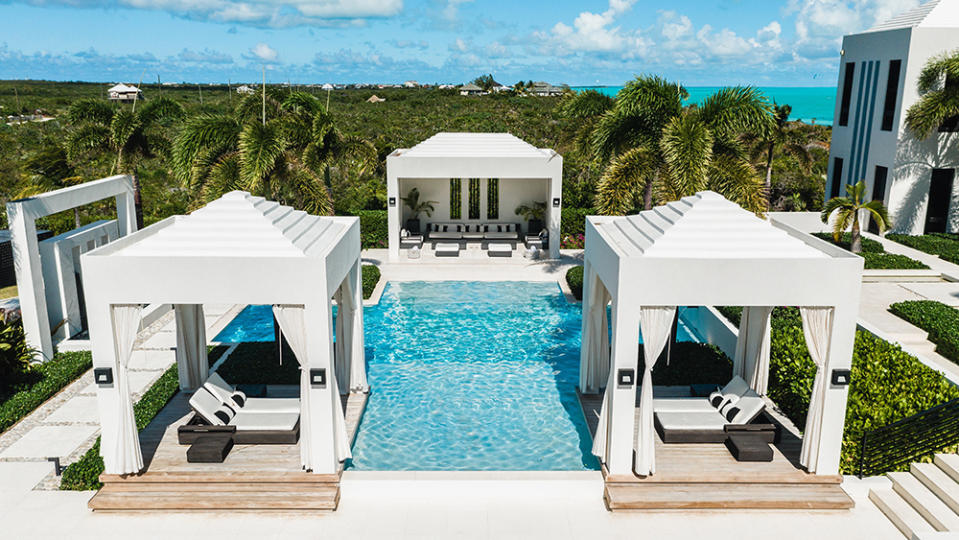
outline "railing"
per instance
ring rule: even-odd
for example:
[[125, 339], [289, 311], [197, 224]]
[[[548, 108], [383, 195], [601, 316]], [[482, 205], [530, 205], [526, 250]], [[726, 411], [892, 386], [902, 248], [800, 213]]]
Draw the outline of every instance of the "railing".
[[902, 465], [912, 462], [953, 445], [959, 444], [959, 399], [955, 399], [898, 421], [865, 433], [862, 438], [860, 455], [857, 473], [859, 477], [876, 475], [891, 471]]

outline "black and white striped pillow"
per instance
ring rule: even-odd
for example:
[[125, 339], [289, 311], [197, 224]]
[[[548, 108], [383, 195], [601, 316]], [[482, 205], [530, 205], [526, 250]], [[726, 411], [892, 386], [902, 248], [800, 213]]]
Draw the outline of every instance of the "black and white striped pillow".
[[235, 415], [235, 411], [227, 404], [223, 404], [214, 412], [214, 416], [221, 421], [224, 425], [229, 423]]

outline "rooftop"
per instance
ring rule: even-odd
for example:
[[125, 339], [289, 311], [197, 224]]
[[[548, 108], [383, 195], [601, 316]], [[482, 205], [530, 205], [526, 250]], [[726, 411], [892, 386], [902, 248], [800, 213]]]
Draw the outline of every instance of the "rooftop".
[[538, 148], [509, 133], [452, 133], [444, 132], [435, 135], [407, 150], [398, 150], [395, 155], [407, 157], [514, 157], [549, 158], [555, 154], [552, 150]]
[[944, 28], [959, 27], [959, 3], [952, 0], [930, 0], [913, 9], [899, 14], [871, 28], [866, 32], [872, 32], [922, 27], [933, 27]]

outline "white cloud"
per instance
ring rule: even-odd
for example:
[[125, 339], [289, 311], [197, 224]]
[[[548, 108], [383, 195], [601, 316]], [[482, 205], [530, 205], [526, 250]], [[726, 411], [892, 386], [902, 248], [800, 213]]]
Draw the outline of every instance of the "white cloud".
[[453, 52], [466, 52], [472, 48], [471, 44], [467, 43], [464, 39], [458, 37], [455, 41], [449, 44], [449, 50]]
[[786, 13], [794, 16], [796, 37], [795, 46], [797, 53], [804, 57], [815, 58], [837, 55], [843, 35], [867, 29], [902, 12], [920, 5], [918, 0], [789, 0]]
[[273, 63], [277, 61], [278, 57], [277, 51], [265, 43], [261, 42], [251, 49], [248, 58], [255, 58], [267, 63]]
[[444, 18], [450, 21], [454, 21], [457, 18], [459, 6], [463, 4], [473, 2], [473, 0], [447, 0], [446, 6], [443, 11]]
[[540, 32], [535, 34], [537, 38], [551, 45], [560, 47], [560, 52], [596, 52], [611, 53], [618, 52], [632, 57], [646, 49], [649, 43], [640, 33], [638, 29], [633, 31], [623, 31], [621, 27], [615, 25], [617, 17], [630, 10], [636, 0], [610, 0], [608, 9], [602, 13], [582, 12], [576, 17], [571, 26], [558, 21], [548, 33]]

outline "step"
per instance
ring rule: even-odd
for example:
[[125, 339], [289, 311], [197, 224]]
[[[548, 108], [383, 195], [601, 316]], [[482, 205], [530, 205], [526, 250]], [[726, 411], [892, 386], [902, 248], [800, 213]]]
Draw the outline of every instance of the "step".
[[868, 497], [880, 510], [906, 537], [911, 539], [915, 536], [935, 532], [933, 526], [927, 521], [905, 500], [891, 488], [871, 489]]
[[230, 472], [226, 474], [219, 471], [211, 472], [150, 472], [134, 475], [115, 475], [103, 473], [99, 477], [100, 482], [105, 484], [117, 482], [176, 483], [262, 483], [335, 483], [339, 481], [339, 474], [317, 474], [298, 471], [286, 471]]
[[669, 483], [606, 484], [605, 497], [609, 510], [632, 509], [849, 509], [855, 504], [837, 484], [773, 484]]
[[209, 493], [258, 492], [310, 493], [338, 487], [336, 483], [248, 483], [244, 482], [234, 483], [221, 482], [199, 483], [161, 483], [139, 482], [118, 482], [104, 484], [104, 488], [111, 492], [172, 492]]
[[935, 465], [945, 472], [950, 477], [955, 481], [959, 483], [959, 455], [953, 454], [936, 454], [934, 460]]
[[340, 493], [338, 487], [328, 487], [296, 492], [286, 491], [262, 491], [220, 492], [216, 493], [169, 489], [159, 489], [151, 491], [123, 491], [114, 489], [108, 485], [101, 489], [88, 503], [89, 508], [96, 510], [215, 510], [336, 510]]
[[956, 513], [959, 514], [959, 484], [933, 463], [913, 463], [910, 469], [912, 474], [918, 478], [923, 484]]
[[913, 474], [906, 472], [891, 472], [886, 475], [892, 482], [892, 488], [938, 531], [959, 531], [959, 516], [930, 490]]

